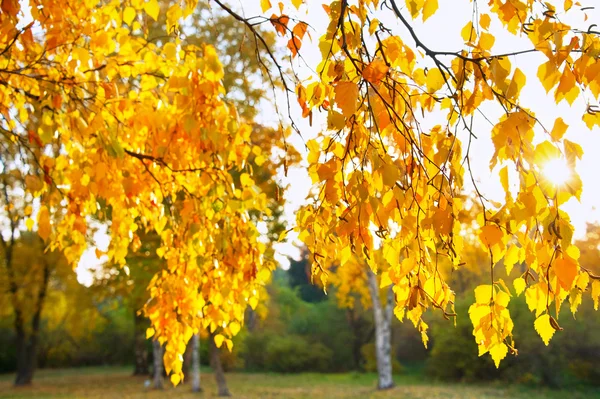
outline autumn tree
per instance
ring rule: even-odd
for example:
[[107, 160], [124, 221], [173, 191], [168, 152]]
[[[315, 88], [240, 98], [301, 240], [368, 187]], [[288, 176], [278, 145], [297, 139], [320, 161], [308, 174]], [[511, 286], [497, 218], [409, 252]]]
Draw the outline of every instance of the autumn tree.
[[[455, 33], [464, 45], [458, 49], [439, 49], [424, 40], [414, 29], [438, 11], [437, 0], [378, 1], [350, 2], [343, 0], [323, 5], [330, 22], [319, 42], [322, 60], [309, 81], [296, 82], [295, 92], [304, 117], [320, 111], [327, 114], [327, 126], [318, 137], [307, 142], [309, 170], [314, 186], [312, 202], [297, 214], [297, 230], [313, 255], [315, 277], [326, 280], [330, 266], [357, 257], [374, 272], [382, 268], [375, 252], [390, 254], [385, 260], [395, 299], [394, 314], [405, 315], [421, 326], [423, 312], [434, 307], [450, 316], [455, 295], [437, 268], [440, 257], [461, 268], [464, 240], [458, 215], [464, 205], [462, 194], [473, 190], [482, 209], [474, 218], [480, 245], [488, 254], [490, 283], [475, 288], [476, 303], [469, 310], [480, 355], [489, 353], [497, 365], [510, 352], [517, 351], [512, 335], [513, 324], [507, 306], [513, 293], [525, 290], [528, 306], [537, 316], [534, 326], [546, 344], [559, 327], [558, 311], [566, 299], [581, 295], [596, 277], [578, 264], [579, 250], [572, 244], [573, 227], [562, 205], [568, 200], [581, 197], [582, 183], [574, 168], [584, 153], [580, 145], [564, 137], [569, 127], [561, 117], [546, 122], [536, 116], [535, 104], [525, 104], [520, 95], [528, 86], [522, 63], [536, 61], [539, 84], [559, 103], [575, 105], [590, 130], [600, 123], [597, 103], [600, 90], [598, 79], [600, 39], [593, 27], [576, 27], [564, 22], [571, 16], [586, 20], [589, 8], [569, 0], [543, 3], [528, 0], [475, 2], [464, 27]], [[495, 151], [489, 163], [505, 192], [504, 201], [491, 201], [474, 178], [472, 143], [482, 134], [490, 137]], [[264, 13], [276, 12], [269, 20], [287, 40], [292, 56], [303, 53], [307, 25], [287, 15], [303, 9], [302, 2], [279, 8], [262, 1]], [[523, 48], [510, 52], [495, 52], [496, 36], [513, 35]], [[517, 262], [527, 267], [507, 284], [493, 272], [502, 263], [509, 273]], [[562, 159], [568, 175], [561, 181], [543, 170]], [[483, 109], [500, 111], [499, 119], [486, 115]], [[473, 128], [480, 120], [490, 124], [487, 129]], [[436, 126], [424, 122], [428, 119], [440, 121]], [[397, 27], [389, 23], [390, 15]]]
[[13, 320], [17, 360], [16, 369], [15, 385], [26, 385], [31, 383], [37, 363], [38, 350], [41, 338], [41, 326], [44, 308], [46, 307], [50, 281], [57, 269], [68, 266], [66, 262], [58, 253], [44, 253], [44, 245], [38, 235], [22, 231], [11, 231], [11, 237], [7, 240], [2, 240], [1, 255], [3, 259], [2, 266], [2, 276], [0, 280], [0, 303], [7, 307], [2, 313], [9, 315]]
[[[525, 104], [523, 94], [535, 79], [556, 102], [574, 105], [589, 128], [600, 125], [599, 98], [600, 36], [593, 26], [571, 26], [569, 16], [585, 20], [590, 9], [571, 0], [542, 2], [524, 0], [473, 2], [463, 30], [442, 32], [460, 38], [461, 48], [439, 49], [422, 37], [416, 28], [438, 12], [438, 0], [398, 0], [332, 1], [322, 5], [329, 21], [318, 47], [323, 58], [308, 81], [286, 72], [285, 65], [295, 66], [310, 39], [309, 25], [301, 17], [311, 4], [258, 2], [264, 15], [248, 18], [220, 0], [209, 3], [231, 16], [247, 28], [258, 47], [268, 44], [256, 26], [265, 23], [286, 40], [292, 63], [267, 50], [266, 57], [273, 62], [269, 77], [288, 94], [286, 107], [277, 107], [283, 120], [292, 115], [289, 93], [294, 92], [303, 116], [310, 119], [319, 111], [326, 113], [327, 125], [316, 139], [307, 140], [308, 170], [315, 186], [309, 203], [297, 215], [297, 231], [312, 253], [314, 277], [326, 281], [329, 268], [341, 259], [357, 258], [374, 273], [387, 268], [395, 302], [394, 312], [423, 325], [422, 314], [431, 307], [451, 315], [454, 293], [436, 267], [441, 257], [457, 268], [462, 266], [463, 237], [457, 215], [464, 205], [460, 195], [474, 190], [482, 209], [475, 219], [481, 247], [489, 254], [489, 284], [477, 287], [470, 313], [480, 354], [489, 353], [497, 364], [516, 347], [512, 337], [513, 324], [507, 307], [511, 297], [511, 285], [523, 288], [538, 331], [546, 344], [559, 327], [557, 312], [566, 300], [585, 291], [596, 277], [579, 266], [579, 250], [572, 243], [573, 227], [561, 206], [572, 198], [580, 199], [582, 183], [574, 168], [584, 152], [580, 145], [564, 137], [568, 127], [562, 117], [547, 122], [536, 115], [536, 104]], [[166, 344], [165, 367], [176, 385], [182, 378], [180, 358], [190, 337], [201, 328], [210, 328], [216, 343], [231, 347], [231, 338], [241, 327], [246, 305], [257, 306], [261, 286], [274, 266], [249, 214], [266, 212], [267, 195], [259, 189], [248, 163], [251, 129], [224, 98], [224, 70], [214, 47], [185, 44], [185, 19], [194, 12], [196, 1], [174, 2], [162, 8], [156, 0], [89, 2], [32, 0], [28, 11], [16, 0], [4, 0], [0, 17], [0, 89], [3, 141], [28, 152], [33, 143], [42, 149], [32, 157], [43, 172], [40, 184], [26, 189], [41, 201], [37, 230], [73, 264], [86, 246], [88, 216], [110, 221], [111, 243], [106, 255], [116, 264], [124, 264], [137, 230], [155, 230], [162, 240], [157, 252], [167, 266], [151, 280], [151, 302], [145, 307], [157, 339]], [[472, 143], [483, 135], [490, 137], [495, 151], [489, 163], [505, 192], [504, 201], [491, 201], [474, 178]], [[508, 285], [499, 280], [493, 270], [502, 259], [505, 265], [522, 261], [528, 268]], [[148, 21], [164, 16], [169, 41], [149, 35]], [[570, 173], [560, 182], [541, 172], [559, 158]], [[513, 36], [523, 49], [497, 52], [496, 37]], [[524, 62], [538, 65], [536, 77], [524, 74]], [[275, 131], [283, 144], [289, 132], [282, 124]], [[31, 125], [31, 116], [40, 115], [42, 125]], [[380, 250], [388, 264], [378, 266]], [[473, 128], [482, 118], [490, 126]], [[501, 116], [492, 116], [486, 110], [495, 109]]]

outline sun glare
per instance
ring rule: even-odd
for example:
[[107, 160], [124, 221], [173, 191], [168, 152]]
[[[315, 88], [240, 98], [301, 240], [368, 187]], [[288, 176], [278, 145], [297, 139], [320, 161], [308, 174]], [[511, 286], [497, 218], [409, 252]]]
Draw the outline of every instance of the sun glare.
[[560, 158], [559, 158], [548, 161], [545, 165], [542, 170], [543, 175], [547, 179], [552, 183], [558, 186], [563, 185], [569, 181], [571, 177], [571, 172], [569, 167], [565, 160]]

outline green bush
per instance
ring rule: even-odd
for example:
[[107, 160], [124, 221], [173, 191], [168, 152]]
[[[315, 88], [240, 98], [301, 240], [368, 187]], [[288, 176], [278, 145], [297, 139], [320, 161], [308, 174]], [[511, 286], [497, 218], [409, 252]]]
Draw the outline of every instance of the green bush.
[[600, 327], [600, 321], [597, 314], [593, 311], [591, 301], [584, 302], [576, 315], [577, 321], [573, 318], [567, 306], [563, 306], [559, 319], [564, 331], [557, 331], [549, 346], [545, 346], [533, 327], [535, 315], [530, 312], [523, 296], [513, 297], [509, 307], [515, 326], [513, 332], [519, 356], [508, 355], [502, 362], [499, 369], [496, 369], [489, 355], [478, 356], [477, 347], [472, 334], [473, 327], [468, 317], [468, 308], [471, 302], [467, 299], [456, 304], [458, 316], [456, 329], [450, 322], [441, 319], [433, 321], [431, 331], [432, 350], [427, 362], [427, 370], [430, 375], [445, 380], [479, 381], [492, 379], [531, 384], [541, 384], [552, 387], [567, 386], [573, 384], [600, 384], [600, 370], [597, 366], [600, 355], [600, 336], [597, 332]]
[[297, 372], [310, 371], [319, 372], [328, 370], [330, 366], [332, 355], [332, 351], [324, 345], [320, 343], [310, 343], [300, 336], [291, 336], [275, 337], [269, 341], [266, 348], [266, 361], [270, 371], [281, 372]]

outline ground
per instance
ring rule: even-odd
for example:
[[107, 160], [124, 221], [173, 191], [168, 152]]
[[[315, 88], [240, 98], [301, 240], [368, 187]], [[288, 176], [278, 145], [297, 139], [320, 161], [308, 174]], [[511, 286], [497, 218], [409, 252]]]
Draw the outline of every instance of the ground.
[[[316, 374], [310, 373], [289, 375], [261, 373], [227, 373], [227, 379], [234, 398], [262, 399], [271, 398], [309, 399], [324, 398], [378, 398], [431, 399], [437, 398], [452, 399], [464, 398], [491, 399], [501, 398], [522, 399], [568, 399], [600, 398], [600, 390], [585, 389], [579, 390], [551, 390], [543, 388], [531, 388], [501, 384], [476, 385], [440, 383], [409, 375], [400, 375], [396, 377], [397, 387], [381, 393], [374, 390], [376, 378], [374, 374], [347, 373], [343, 374]], [[156, 391], [145, 388], [146, 377], [131, 377], [131, 368], [95, 367], [90, 368], [55, 370], [41, 370], [36, 373], [34, 384], [30, 387], [16, 388], [12, 387], [12, 375], [0, 375], [0, 398], [34, 398], [38, 399], [53, 398], [85, 399], [124, 398], [215, 398], [216, 389], [212, 373], [202, 373], [203, 394], [193, 394], [188, 383], [175, 388], [166, 384], [167, 388], [163, 391]]]

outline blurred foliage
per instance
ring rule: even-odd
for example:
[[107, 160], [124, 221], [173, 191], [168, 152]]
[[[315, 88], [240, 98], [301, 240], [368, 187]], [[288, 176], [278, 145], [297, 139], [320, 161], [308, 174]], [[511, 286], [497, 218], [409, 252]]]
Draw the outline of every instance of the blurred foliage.
[[591, 301], [582, 303], [577, 316], [582, 320], [574, 320], [566, 306], [560, 314], [559, 323], [566, 331], [558, 332], [547, 348], [533, 328], [534, 316], [528, 309], [523, 295], [512, 298], [509, 308], [519, 335], [514, 334], [519, 355], [509, 359], [497, 370], [489, 357], [478, 357], [476, 347], [472, 340], [472, 326], [468, 317], [468, 307], [473, 298], [466, 298], [455, 305], [458, 315], [456, 329], [440, 318], [432, 323], [432, 337], [433, 347], [427, 360], [427, 370], [430, 375], [447, 381], [474, 381], [497, 380], [554, 387], [567, 386], [580, 383], [600, 385], [600, 369], [597, 362], [600, 357], [600, 320], [595, 316]]

